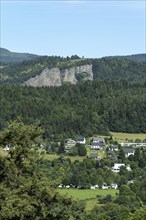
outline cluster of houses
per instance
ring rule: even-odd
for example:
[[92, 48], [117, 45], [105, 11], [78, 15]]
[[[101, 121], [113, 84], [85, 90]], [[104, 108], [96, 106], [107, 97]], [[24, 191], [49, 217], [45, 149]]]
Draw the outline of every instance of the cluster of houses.
[[[105, 151], [105, 145], [106, 147], [105, 139], [101, 137], [93, 137], [90, 143], [90, 145], [86, 145], [92, 150], [98, 150]], [[75, 140], [77, 141], [70, 139], [72, 138], [66, 139], [66, 141], [65, 150], [67, 151], [69, 150], [77, 144], [75, 143], [85, 144], [86, 142], [86, 141], [85, 137], [79, 137]], [[126, 144], [122, 144], [124, 153], [125, 153], [125, 157], [129, 157], [130, 155], [134, 155], [135, 149], [131, 144], [132, 143]], [[113, 157], [115, 156], [119, 149], [119, 146], [117, 145], [111, 145], [107, 153], [107, 155], [111, 155]], [[93, 158], [100, 160], [102, 158], [97, 154], [99, 153], [92, 153], [89, 155], [92, 159]], [[133, 143], [135, 144], [134, 146], [146, 146], [146, 143]]]
[[[135, 149], [133, 147], [130, 147], [126, 148], [122, 148], [124, 153], [125, 153], [125, 157], [129, 157], [130, 155], [134, 155]], [[107, 153], [109, 155], [114, 155], [114, 153], [118, 152], [119, 148], [119, 146], [117, 145], [111, 145], [110, 148]]]
[[[112, 185], [107, 185], [107, 183], [103, 183], [101, 187], [100, 188], [98, 184], [94, 185], [92, 185], [91, 184], [90, 189], [100, 189], [98, 188], [105, 189], [117, 189], [118, 187], [119, 186], [115, 183], [110, 184]], [[75, 186], [71, 184], [72, 185], [66, 185], [60, 184], [58, 187], [58, 188], [63, 189], [64, 188], [68, 189], [70, 188], [74, 188], [76, 187]], [[83, 188], [81, 187], [83, 186], [78, 186], [75, 188], [79, 189]]]
[[74, 140], [70, 138], [66, 139], [65, 142], [66, 142], [65, 146], [65, 150], [67, 151], [71, 149], [73, 147], [78, 143], [81, 144], [85, 144], [86, 142], [86, 141], [85, 137], [79, 137], [75, 140]]
[[146, 142], [138, 142], [140, 143], [134, 142], [123, 142], [125, 143], [121, 143], [119, 144], [123, 147], [131, 147], [136, 148], [145, 147], [146, 146]]
[[[92, 141], [91, 141], [90, 145], [87, 146], [90, 146], [90, 149], [95, 150], [103, 150], [103, 146], [105, 145], [105, 139], [103, 138], [97, 137], [93, 137]], [[65, 150], [68, 150], [75, 146], [77, 143], [81, 144], [85, 144], [86, 142], [86, 141], [85, 137], [79, 137], [75, 140], [74, 140], [70, 138], [69, 138], [65, 140], [66, 144], [65, 146]]]
[[[90, 148], [92, 150], [94, 150], [90, 153], [89, 157], [100, 160], [101, 158], [98, 154], [96, 150], [105, 151], [106, 147], [109, 147], [109, 150], [106, 152], [108, 156], [111, 156], [111, 158], [115, 159], [118, 151], [119, 150], [119, 146], [117, 145], [111, 145], [110, 147], [106, 145], [105, 140], [103, 137], [93, 137], [91, 141], [87, 145], [85, 137], [79, 137], [74, 140], [70, 138], [69, 138], [65, 140], [65, 151], [67, 152], [78, 143], [81, 144], [83, 144]], [[138, 143], [134, 142], [127, 142], [123, 143], [120, 143], [125, 154], [125, 157], [129, 157], [130, 155], [134, 155], [135, 149], [135, 148], [146, 147], [146, 143], [142, 142]], [[7, 145], [2, 149], [5, 151], [9, 151], [10, 147], [11, 146]], [[93, 152], [94, 151], [95, 149], [95, 152]]]

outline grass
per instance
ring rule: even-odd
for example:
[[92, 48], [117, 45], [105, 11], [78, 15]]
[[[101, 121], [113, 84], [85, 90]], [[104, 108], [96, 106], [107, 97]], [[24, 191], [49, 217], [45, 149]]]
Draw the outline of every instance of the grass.
[[[85, 156], [70, 156], [64, 155], [64, 158], [70, 158], [71, 162], [73, 162], [77, 160], [82, 161], [87, 157]], [[91, 153], [97, 153], [99, 156], [104, 157], [105, 157], [105, 153], [103, 151], [97, 150], [92, 150], [88, 149], [87, 152], [87, 156], [90, 156]], [[54, 153], [55, 154], [44, 154], [44, 159], [51, 160], [51, 161], [60, 157], [62, 155], [58, 155]]]
[[128, 133], [114, 132], [110, 132], [114, 140], [118, 141], [119, 143], [129, 141], [131, 141], [132, 139], [133, 143], [136, 139], [140, 139], [142, 142], [145, 138], [146, 140], [146, 132], [145, 134], [143, 133], [144, 134], [140, 133]]
[[1, 148], [0, 146], [0, 155], [3, 156], [7, 156], [8, 154], [8, 152], [3, 150], [2, 146]]
[[96, 197], [97, 195], [101, 197], [104, 197], [109, 194], [114, 198], [116, 197], [116, 193], [118, 193], [118, 190], [112, 189], [105, 190], [99, 189], [94, 190], [90, 189], [60, 189], [56, 190], [61, 194], [63, 195], [67, 195], [72, 197], [73, 199], [78, 200], [85, 201], [86, 205], [86, 210], [89, 211], [97, 204], [98, 199]]
[[87, 154], [89, 157], [91, 153], [93, 153], [97, 154], [102, 157], [102, 158], [106, 156], [104, 151], [98, 150], [92, 150], [89, 148], [87, 148]]
[[[54, 154], [44, 154], [44, 159], [51, 160], [51, 161], [60, 157], [62, 155]], [[64, 156], [64, 158], [71, 158], [69, 159], [73, 162], [77, 160], [82, 161], [83, 161], [83, 159], [87, 157], [83, 156], [83, 157], [80, 156]]]

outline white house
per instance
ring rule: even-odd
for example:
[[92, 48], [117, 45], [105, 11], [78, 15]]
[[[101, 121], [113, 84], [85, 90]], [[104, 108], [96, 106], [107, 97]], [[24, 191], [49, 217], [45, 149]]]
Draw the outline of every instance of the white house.
[[105, 183], [104, 182], [101, 188], [104, 189], [108, 189], [112, 187], [109, 186]]
[[123, 165], [125, 168], [125, 164], [123, 164], [115, 163], [113, 167], [112, 166], [112, 171], [118, 173], [116, 172], [120, 172], [120, 169]]
[[105, 143], [105, 139], [103, 138], [97, 137], [93, 137], [93, 138], [92, 142], [95, 143]]
[[11, 149], [7, 146], [4, 148], [2, 149], [5, 151], [9, 151]]
[[90, 189], [98, 189], [99, 188], [98, 184], [95, 185], [90, 187]]
[[127, 148], [123, 149], [123, 150], [125, 154], [125, 157], [129, 157], [130, 155], [134, 155], [134, 149], [132, 148]]
[[65, 146], [65, 150], [69, 150], [76, 145], [76, 141], [71, 139], [69, 139], [66, 144]]
[[[115, 163], [113, 167], [112, 166], [112, 171], [116, 173], [120, 172], [120, 169], [123, 165], [125, 168], [125, 164], [121, 163], [123, 164]], [[129, 165], [127, 165], [126, 168], [128, 171], [131, 171], [131, 169]]]
[[78, 137], [76, 140], [76, 142], [81, 144], [85, 144], [86, 140], [85, 141], [85, 137]]
[[91, 145], [91, 147], [89, 147], [93, 150], [102, 150], [103, 148], [102, 149], [102, 144], [98, 142], [92, 142]]
[[113, 151], [118, 151], [119, 147], [118, 149], [118, 145], [111, 145], [110, 149]]
[[116, 183], [112, 183], [111, 186], [111, 188], [116, 189], [118, 188], [118, 185]]

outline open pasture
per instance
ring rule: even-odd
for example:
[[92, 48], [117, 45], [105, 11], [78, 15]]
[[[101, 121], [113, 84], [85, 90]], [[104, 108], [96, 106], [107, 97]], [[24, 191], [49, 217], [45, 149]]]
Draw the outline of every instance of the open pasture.
[[98, 201], [98, 197], [104, 197], [109, 194], [113, 197], [111, 198], [115, 198], [117, 193], [120, 191], [113, 189], [104, 190], [102, 189], [94, 189], [96, 190], [92, 189], [57, 189], [58, 192], [63, 195], [71, 196], [73, 199], [78, 200], [84, 201], [86, 204], [86, 210], [89, 211], [96, 205]]
[[136, 139], [138, 139], [142, 141], [146, 139], [146, 134], [144, 133], [128, 133], [114, 132], [110, 132], [113, 138], [113, 140], [118, 141], [120, 143], [124, 142], [131, 141], [135, 142]]

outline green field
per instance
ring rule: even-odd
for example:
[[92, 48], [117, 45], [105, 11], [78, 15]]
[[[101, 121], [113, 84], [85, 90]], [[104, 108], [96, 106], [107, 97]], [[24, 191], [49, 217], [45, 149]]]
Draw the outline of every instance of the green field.
[[97, 154], [102, 157], [102, 158], [106, 156], [105, 152], [100, 150], [92, 150], [89, 148], [87, 148], [87, 154], [89, 157], [91, 153], [93, 153]]
[[86, 205], [86, 210], [89, 211], [97, 204], [98, 200], [96, 197], [97, 195], [103, 197], [104, 197], [109, 194], [114, 198], [115, 198], [117, 193], [118, 193], [118, 190], [112, 189], [105, 190], [99, 189], [94, 190], [92, 189], [60, 189], [56, 190], [61, 194], [63, 195], [67, 195], [72, 197], [73, 199], [78, 200], [85, 201]]
[[3, 156], [7, 156], [8, 155], [7, 151], [4, 151], [2, 147], [0, 147], [0, 155]]
[[[52, 154], [45, 154], [44, 157], [44, 159], [51, 160], [53, 160], [58, 158], [62, 155]], [[64, 158], [70, 158], [70, 159], [73, 163], [75, 160], [84, 161], [82, 160], [87, 157], [82, 156], [84, 157], [78, 156], [64, 156]]]
[[119, 143], [129, 141], [131, 141], [132, 139], [133, 143], [136, 139], [140, 139], [142, 141], [146, 139], [146, 134], [138, 133], [128, 133], [114, 132], [110, 132], [114, 140], [118, 141]]

